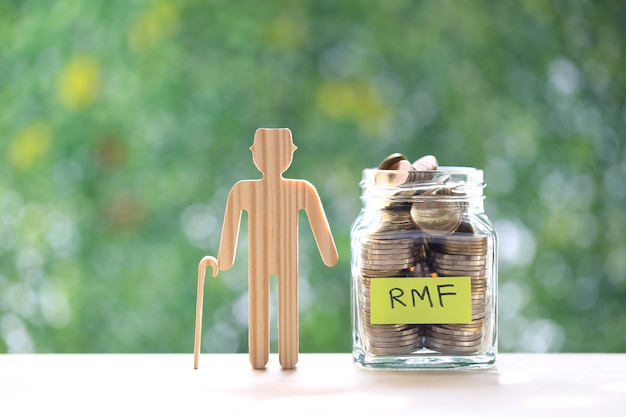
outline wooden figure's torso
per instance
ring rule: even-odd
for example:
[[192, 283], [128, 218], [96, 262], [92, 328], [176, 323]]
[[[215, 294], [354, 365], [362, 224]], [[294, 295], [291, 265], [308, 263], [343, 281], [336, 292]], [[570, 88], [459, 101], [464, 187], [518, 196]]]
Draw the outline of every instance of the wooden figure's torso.
[[305, 200], [309, 191], [309, 183], [303, 180], [281, 179], [272, 181], [266, 179], [241, 181], [234, 186], [232, 192], [232, 198], [239, 202], [233, 205], [248, 212], [249, 259], [265, 259], [268, 266], [272, 269], [269, 273], [278, 273], [281, 265], [285, 262], [297, 262], [298, 234], [298, 217], [300, 209], [305, 209]]

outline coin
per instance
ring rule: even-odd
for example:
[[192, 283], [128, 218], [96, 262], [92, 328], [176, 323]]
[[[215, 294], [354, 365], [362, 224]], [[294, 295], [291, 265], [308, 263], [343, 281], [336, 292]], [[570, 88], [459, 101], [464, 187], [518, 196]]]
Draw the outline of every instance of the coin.
[[383, 241], [380, 243], [365, 243], [361, 245], [362, 253], [377, 253], [381, 254], [390, 253], [395, 253], [399, 251], [413, 253], [414, 247], [413, 241], [399, 242]]
[[465, 271], [476, 274], [482, 272], [486, 272], [486, 264], [474, 261], [468, 262], [463, 262], [443, 261], [433, 260], [432, 264], [439, 269], [445, 270], [456, 271]]
[[421, 345], [418, 344], [414, 345], [410, 345], [406, 347], [394, 348], [384, 348], [370, 347], [369, 350], [372, 355], [388, 356], [407, 355], [412, 353], [420, 349]]
[[482, 335], [482, 329], [478, 330], [458, 330], [452, 329], [442, 326], [433, 325], [429, 325], [426, 331], [428, 335], [428, 333], [438, 333], [444, 335], [457, 336], [462, 337], [471, 336]]
[[472, 278], [480, 279], [485, 277], [486, 273], [486, 269], [480, 270], [456, 269], [451, 269], [434, 266], [435, 271], [441, 276], [446, 276], [450, 277], [459, 276], [468, 276]]
[[402, 325], [373, 324], [368, 324], [366, 327], [367, 332], [374, 338], [387, 340], [392, 337], [401, 340], [418, 335], [423, 333], [423, 329], [419, 326], [406, 324]]
[[367, 330], [368, 336], [370, 340], [382, 343], [405, 342], [403, 341], [413, 340], [417, 337], [421, 336], [424, 332], [418, 327], [413, 327], [407, 326], [403, 329], [399, 329], [383, 331], [378, 331], [371, 326]]
[[435, 156], [431, 155], [427, 155], [421, 157], [415, 161], [411, 165], [412, 169], [420, 171], [430, 171], [437, 170], [438, 166], [438, 162]]
[[396, 249], [376, 249], [362, 248], [361, 252], [361, 256], [366, 259], [383, 259], [396, 258], [398, 259], [415, 258], [414, 251], [412, 247], [400, 247]]
[[445, 261], [449, 260], [452, 261], [469, 261], [467, 262], [476, 261], [485, 261], [486, 257], [483, 255], [476, 255], [454, 254], [450, 254], [437, 252], [433, 252], [430, 256], [434, 259]]
[[410, 214], [413, 221], [418, 228], [428, 233], [437, 235], [442, 234], [449, 234], [457, 230], [460, 223], [460, 217], [461, 213], [458, 206], [451, 206], [439, 207], [431, 205], [429, 206], [422, 204], [415, 203], [411, 208]]
[[447, 345], [460, 346], [464, 345], [469, 346], [482, 344], [483, 340], [482, 335], [462, 336], [455, 335], [455, 336], [450, 335], [446, 335], [434, 333], [428, 333], [425, 335], [425, 339], [424, 343], [429, 344], [434, 342]]
[[432, 262], [443, 267], [449, 266], [452, 267], [475, 268], [480, 268], [484, 269], [487, 265], [487, 261], [483, 256], [482, 259], [470, 260], [459, 259], [445, 258], [441, 258], [434, 254], [431, 256]]
[[480, 348], [480, 346], [462, 347], [456, 346], [442, 345], [437, 343], [436, 341], [430, 340], [428, 338], [423, 342], [423, 347], [439, 353], [446, 354], [473, 354], [477, 352]]
[[384, 335], [388, 337], [391, 334], [396, 335], [401, 337], [411, 335], [420, 334], [424, 331], [420, 326], [408, 325], [377, 325], [367, 324], [366, 327], [370, 335]]
[[[362, 267], [362, 271], [367, 271], [369, 274], [374, 273], [374, 274], [378, 271], [385, 271], [390, 273], [388, 275], [392, 275], [400, 274], [404, 272], [409, 272], [410, 265], [403, 263], [396, 263], [398, 264], [385, 265], [371, 264], [367, 264], [367, 266]], [[396, 269], [401, 268], [403, 269]]]
[[387, 270], [408, 269], [415, 265], [414, 259], [412, 257], [401, 259], [403, 258], [387, 258], [376, 258], [364, 259], [364, 263], [361, 269], [374, 270]]
[[484, 319], [480, 319], [472, 322], [472, 324], [445, 324], [437, 325], [440, 329], [453, 331], [468, 332], [482, 332], [484, 328], [485, 324]]
[[400, 229], [392, 231], [382, 231], [378, 230], [369, 234], [368, 236], [369, 240], [378, 243], [383, 243], [386, 241], [400, 241], [409, 240], [413, 241], [419, 236], [413, 228], [409, 229]]
[[407, 159], [403, 154], [399, 153], [393, 153], [385, 158], [379, 165], [377, 169], [382, 170], [393, 170], [397, 168], [399, 162]]
[[384, 158], [378, 166], [377, 169], [382, 171], [393, 170], [399, 170], [397, 174], [382, 175], [379, 177], [379, 183], [397, 184], [401, 184], [405, 182], [408, 175], [406, 171], [411, 166], [406, 157], [400, 153], [394, 153]]
[[477, 251], [480, 254], [486, 255], [487, 247], [487, 240], [471, 239], [466, 238], [463, 240], [456, 238], [457, 234], [445, 236], [450, 239], [442, 239], [440, 244], [443, 253], [454, 253], [448, 250], [452, 250], [457, 254], [465, 254], [470, 255]]
[[410, 335], [412, 336], [400, 339], [393, 337], [386, 338], [374, 339], [369, 336], [367, 338], [369, 343], [371, 347], [386, 348], [396, 348], [410, 346], [414, 348], [423, 344], [423, 339], [421, 335]]
[[486, 310], [482, 309], [484, 310], [473, 313], [475, 312], [472, 313], [472, 318], [473, 320], [478, 319], [482, 319], [486, 317]]
[[362, 242], [362, 246], [369, 248], [378, 249], [385, 249], [390, 248], [390, 246], [384, 247], [387, 245], [403, 246], [406, 247], [414, 244], [415, 240], [415, 235], [408, 235], [408, 236], [400, 231], [398, 231], [394, 233], [388, 232], [384, 232], [372, 233], [369, 237], [367, 241]]
[[482, 337], [476, 340], [468, 341], [463, 341], [442, 339], [434, 338], [427, 338], [427, 344], [431, 346], [434, 344], [445, 347], [471, 347], [480, 346], [482, 343]]
[[410, 276], [411, 272], [411, 269], [393, 270], [386, 271], [384, 270], [380, 270], [382, 271], [363, 269], [362, 267], [361, 272], [363, 278], [363, 282], [369, 284], [369, 281], [365, 281], [365, 278], [386, 278], [393, 277], [397, 278], [406, 277]]
[[363, 312], [363, 317], [365, 320], [365, 329], [370, 333], [374, 332], [380, 334], [384, 334], [389, 335], [398, 334], [398, 332], [407, 331], [407, 330], [414, 331], [415, 325], [407, 324], [370, 324], [370, 316], [369, 312]]

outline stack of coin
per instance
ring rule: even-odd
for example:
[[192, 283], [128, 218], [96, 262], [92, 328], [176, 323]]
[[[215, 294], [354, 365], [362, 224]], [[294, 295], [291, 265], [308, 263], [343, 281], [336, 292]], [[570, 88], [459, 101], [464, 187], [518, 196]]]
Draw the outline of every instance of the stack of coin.
[[425, 341], [425, 347], [440, 352], [462, 354], [470, 354], [479, 351], [483, 343], [485, 322], [487, 311], [487, 298], [488, 244], [486, 236], [459, 232], [443, 237], [431, 238], [429, 257], [430, 265], [439, 276], [467, 276], [471, 278], [472, 296], [472, 322], [468, 324], [440, 324], [427, 326]]
[[383, 214], [379, 227], [361, 243], [361, 297], [359, 302], [362, 307], [361, 312], [361, 319], [364, 324], [365, 336], [371, 353], [378, 355], [390, 355], [409, 354], [421, 348], [424, 326], [408, 324], [371, 324], [370, 315], [370, 278], [408, 277], [412, 275], [416, 268], [417, 261], [415, 239], [415, 227], [412, 222], [408, 210], [394, 210], [383, 210]]

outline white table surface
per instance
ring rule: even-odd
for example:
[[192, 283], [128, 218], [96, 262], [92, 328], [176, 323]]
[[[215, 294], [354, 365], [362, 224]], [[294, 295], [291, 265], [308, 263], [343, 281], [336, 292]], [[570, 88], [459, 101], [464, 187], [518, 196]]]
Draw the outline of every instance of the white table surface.
[[363, 370], [353, 366], [350, 354], [301, 354], [297, 369], [281, 371], [276, 354], [271, 355], [267, 369], [258, 371], [252, 369], [245, 354], [201, 354], [199, 370], [193, 370], [193, 354], [0, 354], [0, 416], [59, 415], [145, 416], [150, 415], [191, 416], [205, 415], [218, 416], [378, 416], [383, 417], [414, 416], [522, 415], [526, 416], [551, 415], [600, 417], [607, 416], [626, 416], [626, 354], [500, 354], [494, 367], [484, 370], [400, 371]]

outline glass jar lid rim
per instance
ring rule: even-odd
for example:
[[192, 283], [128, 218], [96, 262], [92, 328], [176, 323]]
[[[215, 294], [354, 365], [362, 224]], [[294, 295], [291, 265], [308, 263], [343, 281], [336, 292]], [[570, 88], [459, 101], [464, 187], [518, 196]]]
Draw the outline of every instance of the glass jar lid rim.
[[421, 172], [430, 173], [445, 172], [449, 174], [462, 174], [481, 173], [483, 170], [476, 168], [472, 167], [454, 166], [439, 166], [437, 170], [382, 170], [375, 168], [368, 168], [364, 169], [364, 173], [367, 172], [387, 172], [391, 173], [406, 172]]
[[412, 187], [418, 189], [428, 189], [441, 186], [452, 189], [453, 188], [457, 190], [481, 189], [485, 187], [484, 174], [481, 169], [469, 167], [447, 166], [442, 166], [437, 170], [429, 170], [425, 171], [411, 170], [381, 170], [373, 168], [363, 170], [363, 177], [360, 185], [365, 189], [375, 189], [386, 192], [393, 192], [397, 189], [401, 189], [406, 190]]

